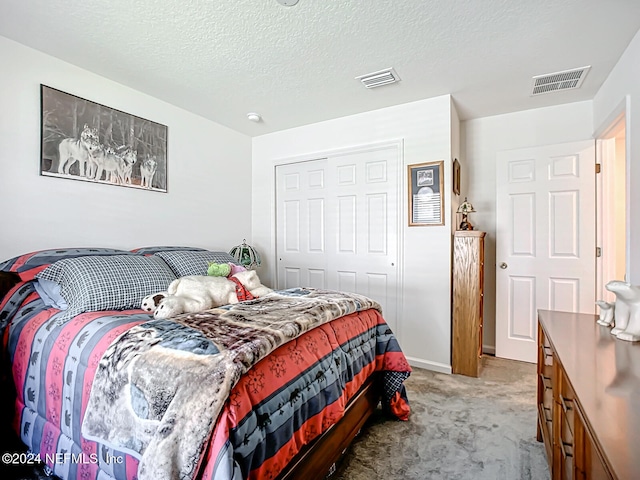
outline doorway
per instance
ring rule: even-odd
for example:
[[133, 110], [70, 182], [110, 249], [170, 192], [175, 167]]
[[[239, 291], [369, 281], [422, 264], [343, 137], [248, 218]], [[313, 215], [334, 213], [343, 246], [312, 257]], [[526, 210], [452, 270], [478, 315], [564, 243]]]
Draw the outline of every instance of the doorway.
[[623, 109], [604, 129], [597, 137], [596, 149], [597, 161], [600, 166], [600, 171], [597, 177], [596, 186], [597, 208], [597, 243], [598, 247], [597, 268], [597, 298], [610, 302], [615, 301], [615, 295], [604, 288], [610, 280], [626, 280], [627, 262], [627, 186], [626, 109]]

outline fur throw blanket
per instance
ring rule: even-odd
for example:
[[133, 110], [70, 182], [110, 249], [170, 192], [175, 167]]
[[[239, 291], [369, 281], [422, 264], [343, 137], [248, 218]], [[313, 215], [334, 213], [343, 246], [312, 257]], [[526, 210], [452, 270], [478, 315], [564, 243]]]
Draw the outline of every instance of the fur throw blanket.
[[140, 480], [167, 478], [191, 479], [195, 475], [216, 420], [231, 390], [242, 374], [279, 346], [317, 326], [348, 314], [373, 308], [380, 310], [379, 303], [357, 294], [309, 289], [290, 289], [245, 302], [201, 313], [181, 315], [170, 320], [154, 320], [134, 327], [123, 334], [107, 349], [96, 372], [82, 427], [82, 436], [140, 458], [138, 474]]

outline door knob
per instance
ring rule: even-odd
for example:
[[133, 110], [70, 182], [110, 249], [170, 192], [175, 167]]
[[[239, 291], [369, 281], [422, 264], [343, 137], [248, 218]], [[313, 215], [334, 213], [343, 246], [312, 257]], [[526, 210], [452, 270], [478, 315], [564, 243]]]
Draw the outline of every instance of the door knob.
[[508, 266], [507, 263], [503, 262], [498, 266], [502, 269], [507, 269]]

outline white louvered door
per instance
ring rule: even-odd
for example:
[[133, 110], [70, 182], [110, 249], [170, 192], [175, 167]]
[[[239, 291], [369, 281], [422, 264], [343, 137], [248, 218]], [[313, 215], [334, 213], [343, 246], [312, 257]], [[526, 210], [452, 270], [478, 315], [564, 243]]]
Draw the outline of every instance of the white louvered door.
[[535, 363], [537, 358], [537, 309], [542, 309], [586, 313], [593, 313], [595, 309], [595, 151], [593, 140], [579, 142], [498, 152], [496, 166], [497, 181], [496, 208], [496, 356]]
[[323, 159], [278, 166], [276, 171], [278, 288], [305, 286], [354, 292], [369, 296], [382, 304], [385, 319], [395, 333], [398, 303], [398, 211], [399, 207], [398, 174], [399, 155], [396, 147], [333, 156]]

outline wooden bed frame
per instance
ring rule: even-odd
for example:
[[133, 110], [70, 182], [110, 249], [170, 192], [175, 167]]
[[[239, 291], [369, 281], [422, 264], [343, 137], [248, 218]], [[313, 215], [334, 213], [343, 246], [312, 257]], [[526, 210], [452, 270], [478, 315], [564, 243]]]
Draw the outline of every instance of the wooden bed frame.
[[381, 387], [380, 374], [376, 373], [369, 378], [354, 397], [350, 401], [347, 406], [343, 418], [302, 450], [288, 465], [284, 471], [278, 476], [276, 480], [292, 480], [296, 479], [313, 480], [321, 480], [333, 473], [335, 465], [379, 404], [381, 396]]

